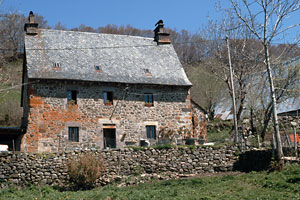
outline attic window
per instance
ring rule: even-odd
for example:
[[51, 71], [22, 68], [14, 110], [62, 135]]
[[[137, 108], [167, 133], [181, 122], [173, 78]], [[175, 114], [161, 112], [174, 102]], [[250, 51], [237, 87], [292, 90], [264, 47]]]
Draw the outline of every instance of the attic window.
[[95, 70], [98, 72], [102, 72], [102, 70], [101, 66], [97, 65], [94, 65]]
[[150, 72], [149, 68], [145, 68], [144, 71], [147, 77], [148, 76], [152, 76], [151, 72]]
[[55, 69], [61, 69], [61, 64], [59, 63], [53, 63], [53, 66], [51, 66]]

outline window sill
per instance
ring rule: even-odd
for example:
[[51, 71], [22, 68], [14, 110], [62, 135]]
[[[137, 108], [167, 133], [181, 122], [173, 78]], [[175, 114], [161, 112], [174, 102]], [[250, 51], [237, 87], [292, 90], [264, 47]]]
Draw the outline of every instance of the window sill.
[[155, 138], [146, 138], [147, 140], [152, 142], [156, 142], [158, 140]]
[[67, 106], [67, 108], [71, 109], [74, 108], [72, 109], [77, 109], [78, 108], [78, 104], [70, 103], [68, 103]]
[[145, 104], [145, 107], [154, 107], [154, 104]]

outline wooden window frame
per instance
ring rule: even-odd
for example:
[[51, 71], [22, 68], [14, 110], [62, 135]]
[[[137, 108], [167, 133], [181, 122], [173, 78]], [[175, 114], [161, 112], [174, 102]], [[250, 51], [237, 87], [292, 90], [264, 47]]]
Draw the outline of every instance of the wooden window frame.
[[68, 140], [74, 142], [79, 142], [79, 127], [75, 127], [71, 126], [69, 127], [68, 128]]
[[152, 125], [146, 125], [146, 135], [147, 139], [156, 139], [156, 126]]
[[68, 90], [67, 93], [67, 100], [68, 104], [72, 104], [72, 103], [76, 105], [77, 103], [77, 91], [75, 90]]
[[104, 91], [103, 94], [103, 99], [104, 105], [108, 106], [112, 106], [113, 104], [113, 92], [109, 91]]
[[151, 93], [146, 93], [144, 94], [144, 98], [145, 106], [148, 107], [153, 107], [154, 105], [154, 101], [153, 94]]

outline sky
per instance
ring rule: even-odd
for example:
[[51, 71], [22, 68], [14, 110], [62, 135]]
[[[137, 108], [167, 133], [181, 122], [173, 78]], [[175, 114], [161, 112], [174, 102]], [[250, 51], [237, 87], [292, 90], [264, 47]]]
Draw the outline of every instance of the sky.
[[[109, 24], [124, 25], [130, 25], [136, 28], [143, 29], [154, 29], [157, 21], [163, 19], [165, 26], [179, 31], [184, 29], [192, 33], [199, 31], [202, 27], [208, 23], [209, 19], [216, 20], [220, 20], [222, 16], [222, 10], [230, 7], [229, 0], [0, 0], [2, 2], [2, 10], [10, 12], [16, 11], [27, 16], [31, 10], [35, 13], [44, 16], [50, 26], [53, 27], [59, 22], [69, 28], [74, 28], [82, 24], [96, 28]], [[287, 25], [299, 23], [300, 10], [287, 19]], [[285, 41], [275, 41], [281, 43], [289, 41], [299, 33], [299, 28], [287, 33]]]
[[217, 3], [217, 0], [4, 0], [3, 5], [4, 9], [18, 12], [27, 16], [30, 10], [43, 16], [44, 16], [48, 23], [52, 27], [59, 21], [68, 28], [78, 27], [81, 23], [95, 28], [109, 24], [124, 25], [128, 24], [136, 28], [145, 29], [154, 29], [154, 25], [159, 19], [163, 19], [166, 27], [173, 28], [177, 30], [185, 29], [192, 32], [198, 31], [201, 26], [207, 22], [209, 17], [216, 17], [221, 15], [221, 13], [216, 11], [215, 7]]

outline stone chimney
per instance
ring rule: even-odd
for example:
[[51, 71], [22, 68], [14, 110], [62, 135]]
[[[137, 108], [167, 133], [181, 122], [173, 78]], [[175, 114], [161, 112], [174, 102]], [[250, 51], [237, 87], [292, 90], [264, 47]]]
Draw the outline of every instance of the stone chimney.
[[34, 20], [34, 15], [32, 11], [30, 11], [28, 19], [28, 21], [29, 22], [25, 23], [24, 30], [25, 31], [27, 35], [37, 35], [38, 23], [35, 23]]
[[157, 43], [157, 45], [166, 44], [170, 44], [171, 42], [169, 35], [171, 34], [165, 32], [164, 27], [163, 20], [160, 20], [155, 24], [156, 28], [154, 30], [154, 41], [158, 42]]

